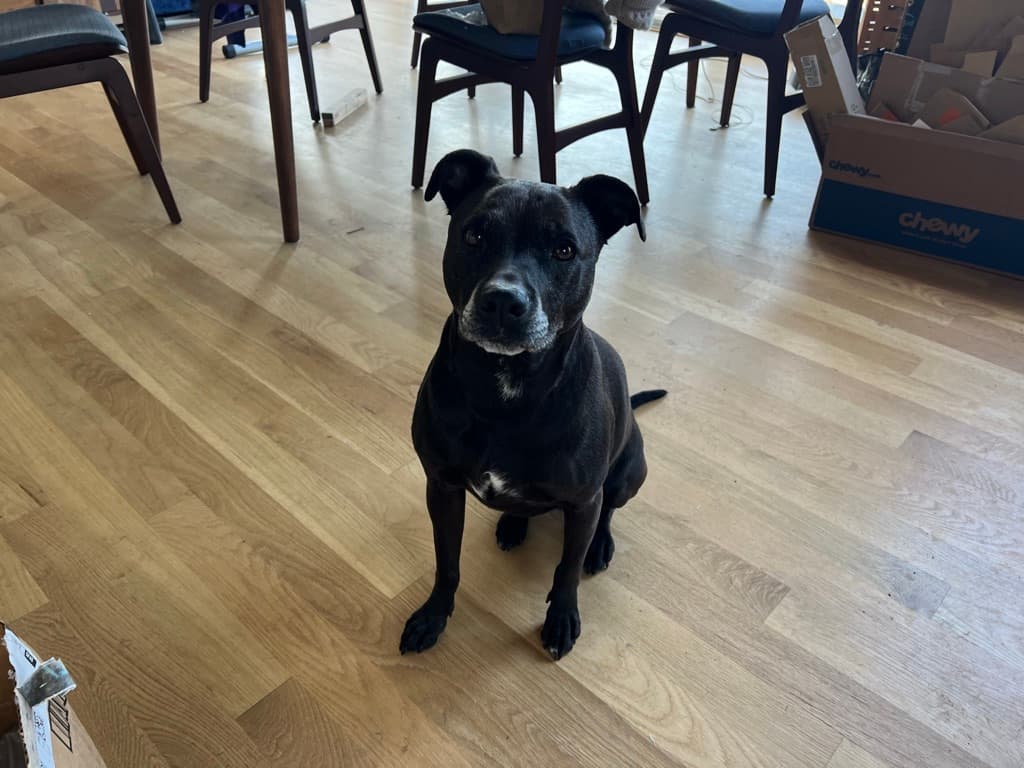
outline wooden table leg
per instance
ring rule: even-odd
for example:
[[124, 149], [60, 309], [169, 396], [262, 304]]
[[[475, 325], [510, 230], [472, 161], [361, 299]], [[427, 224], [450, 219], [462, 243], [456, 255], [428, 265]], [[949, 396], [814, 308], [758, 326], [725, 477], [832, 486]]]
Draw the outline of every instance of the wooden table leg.
[[148, 18], [146, 0], [122, 0], [122, 14], [125, 34], [127, 41], [135, 91], [158, 152], [160, 147], [154, 83], [151, 60]]
[[288, 66], [284, 0], [260, 0], [259, 15], [262, 33], [262, 42], [270, 109], [284, 238], [285, 242], [297, 242], [299, 238], [299, 224]]

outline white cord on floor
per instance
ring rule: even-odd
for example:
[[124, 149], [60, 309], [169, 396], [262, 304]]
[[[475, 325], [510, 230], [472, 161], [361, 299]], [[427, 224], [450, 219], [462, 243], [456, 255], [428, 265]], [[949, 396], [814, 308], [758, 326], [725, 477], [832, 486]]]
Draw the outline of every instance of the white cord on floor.
[[[698, 65], [710, 95], [701, 95], [699, 88], [695, 99], [708, 104], [717, 104], [718, 100], [714, 85], [705, 66], [705, 62], [713, 60], [715, 61], [728, 62], [726, 57], [710, 57], [698, 60]], [[734, 101], [728, 127], [733, 128], [753, 124], [755, 120], [755, 111], [747, 106]], [[686, 94], [686, 88], [685, 83], [680, 83], [676, 69], [670, 69], [664, 75], [671, 81], [673, 90], [679, 93]], [[709, 130], [716, 131], [723, 129], [719, 122], [720, 114], [713, 114], [708, 115], [713, 125]], [[741, 74], [754, 79], [766, 81], [768, 77], [760, 76], [746, 69], [741, 69]], [[649, 69], [653, 59], [653, 55], [640, 60], [641, 66]]]

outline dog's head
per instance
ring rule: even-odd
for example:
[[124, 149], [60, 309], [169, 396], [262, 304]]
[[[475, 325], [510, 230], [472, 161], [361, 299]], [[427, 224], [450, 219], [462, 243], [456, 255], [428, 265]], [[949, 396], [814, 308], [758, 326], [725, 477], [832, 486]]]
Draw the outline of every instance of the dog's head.
[[605, 242], [623, 227], [635, 223], [643, 240], [645, 233], [638, 199], [630, 187], [618, 179], [602, 175], [587, 177], [571, 188], [502, 178], [492, 158], [470, 150], [459, 150], [446, 155], [435, 168], [424, 193], [428, 202], [439, 192], [451, 216], [443, 267], [445, 286], [454, 308], [460, 335], [491, 353], [505, 355], [542, 351], [553, 343], [559, 332], [578, 323], [591, 296], [597, 258]]

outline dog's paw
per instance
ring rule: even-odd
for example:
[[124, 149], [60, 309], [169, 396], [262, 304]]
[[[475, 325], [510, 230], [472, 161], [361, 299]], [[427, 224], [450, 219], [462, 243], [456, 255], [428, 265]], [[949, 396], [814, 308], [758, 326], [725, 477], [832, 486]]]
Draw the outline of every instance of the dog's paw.
[[607, 569], [613, 557], [615, 549], [614, 540], [610, 531], [600, 529], [596, 531], [584, 560], [584, 572], [591, 575]]
[[406, 623], [400, 642], [400, 653], [404, 654], [408, 652], [422, 652], [434, 646], [446, 627], [448, 615], [443, 612], [439, 612], [430, 606], [424, 605], [410, 616]]
[[522, 517], [504, 513], [500, 518], [496, 527], [496, 537], [498, 545], [502, 550], [507, 551], [519, 546], [525, 539], [527, 533], [529, 520], [527, 517]]
[[543, 646], [556, 662], [570, 652], [580, 634], [581, 628], [579, 613], [576, 606], [558, 606], [553, 602], [548, 609], [546, 619], [541, 631], [541, 639]]

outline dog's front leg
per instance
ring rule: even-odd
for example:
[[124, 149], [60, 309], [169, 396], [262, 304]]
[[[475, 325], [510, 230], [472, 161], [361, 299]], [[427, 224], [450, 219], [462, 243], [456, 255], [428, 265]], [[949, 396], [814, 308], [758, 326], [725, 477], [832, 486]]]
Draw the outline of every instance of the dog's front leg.
[[427, 478], [427, 504], [433, 528], [436, 562], [435, 582], [429, 599], [407, 620], [400, 643], [401, 654], [410, 651], [421, 652], [430, 648], [436, 643], [454, 609], [454, 599], [460, 577], [459, 565], [465, 513], [465, 488], [446, 484], [434, 478]]
[[572, 648], [581, 631], [577, 600], [577, 594], [585, 556], [595, 532], [601, 509], [603, 495], [600, 491], [588, 504], [564, 509], [564, 537], [562, 558], [555, 572], [552, 588], [547, 598], [550, 603], [541, 635], [543, 645], [555, 660], [565, 656]]

